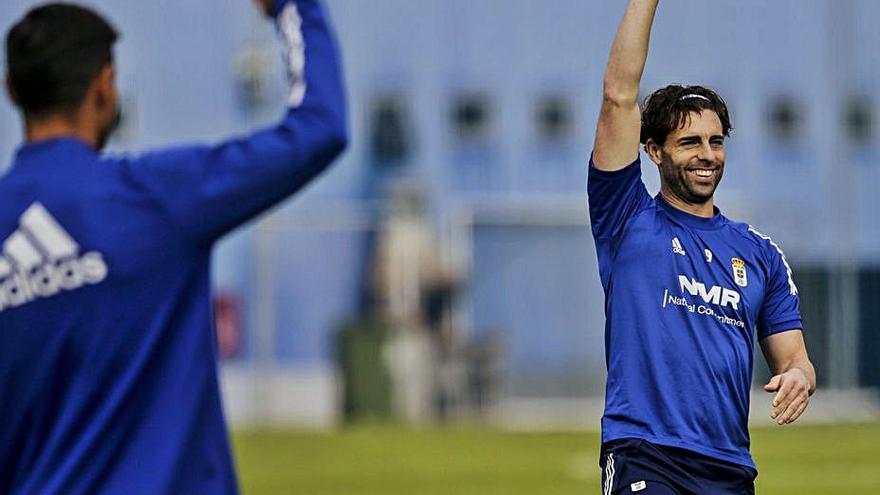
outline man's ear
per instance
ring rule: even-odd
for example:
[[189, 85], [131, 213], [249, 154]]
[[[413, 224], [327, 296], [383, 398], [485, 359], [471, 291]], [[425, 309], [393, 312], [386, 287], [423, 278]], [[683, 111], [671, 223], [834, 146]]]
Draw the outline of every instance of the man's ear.
[[92, 91], [94, 91], [95, 103], [100, 107], [115, 104], [116, 95], [115, 78], [115, 68], [112, 63], [107, 63], [100, 71], [93, 83]]
[[5, 86], [7, 95], [10, 100], [13, 104], [17, 106], [19, 105], [17, 96], [13, 87], [11, 81], [8, 76], [5, 79]]
[[653, 162], [659, 166], [662, 161], [662, 149], [653, 139], [649, 138], [645, 144], [645, 150], [649, 157]]

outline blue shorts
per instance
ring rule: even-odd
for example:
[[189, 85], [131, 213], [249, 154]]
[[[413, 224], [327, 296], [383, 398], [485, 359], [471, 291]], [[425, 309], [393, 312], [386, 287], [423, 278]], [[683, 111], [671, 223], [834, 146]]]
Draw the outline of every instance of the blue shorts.
[[645, 440], [632, 438], [615, 440], [603, 445], [599, 463], [602, 470], [602, 495], [630, 494], [643, 495], [755, 495], [754, 480], [758, 473], [749, 467], [712, 458], [684, 449], [657, 445]]

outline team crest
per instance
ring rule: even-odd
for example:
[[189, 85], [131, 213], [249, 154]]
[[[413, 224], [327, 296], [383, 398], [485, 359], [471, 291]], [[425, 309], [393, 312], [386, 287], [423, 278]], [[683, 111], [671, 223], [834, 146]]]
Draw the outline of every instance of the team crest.
[[745, 263], [742, 259], [736, 258], [731, 259], [735, 282], [738, 286], [742, 287], [746, 287], [748, 283], [747, 277], [747, 273]]

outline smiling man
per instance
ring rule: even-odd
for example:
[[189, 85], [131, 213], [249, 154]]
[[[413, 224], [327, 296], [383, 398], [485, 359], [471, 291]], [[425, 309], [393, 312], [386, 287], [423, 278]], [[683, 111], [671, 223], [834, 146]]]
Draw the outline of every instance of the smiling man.
[[[638, 103], [639, 86], [648, 51], [650, 32], [659, 0], [630, 0], [612, 47], [605, 76], [604, 94], [589, 171], [588, 191], [591, 220], [606, 301], [606, 355], [608, 374], [605, 411], [602, 421], [603, 494], [752, 494], [757, 473], [749, 448], [748, 420], [754, 342], [758, 340], [774, 376], [764, 389], [774, 394], [769, 414], [780, 426], [793, 422], [803, 413], [815, 388], [815, 372], [809, 360], [802, 335], [798, 293], [790, 267], [778, 245], [752, 227], [726, 218], [714, 204], [714, 193], [724, 174], [725, 142], [732, 128], [726, 104], [715, 92], [704, 87], [669, 85], [648, 96], [641, 112]], [[641, 180], [639, 143], [660, 171], [661, 192], [652, 199]]]

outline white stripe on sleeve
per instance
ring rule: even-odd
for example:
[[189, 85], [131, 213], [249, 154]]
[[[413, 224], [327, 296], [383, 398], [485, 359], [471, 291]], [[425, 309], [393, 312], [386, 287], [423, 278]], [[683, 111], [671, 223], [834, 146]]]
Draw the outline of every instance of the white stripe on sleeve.
[[307, 85], [305, 77], [305, 42], [302, 31], [302, 19], [295, 3], [290, 2], [283, 9], [278, 19], [278, 26], [285, 42], [285, 61], [291, 88], [288, 103], [293, 108], [299, 107], [302, 103], [306, 93]]
[[798, 295], [798, 290], [794, 282], [792, 270], [782, 250], [770, 237], [763, 234], [755, 229], [751, 226], [749, 226], [749, 231], [761, 238], [768, 241], [776, 250], [780, 255], [787, 272], [788, 282], [790, 289], [790, 294], [793, 296]]

